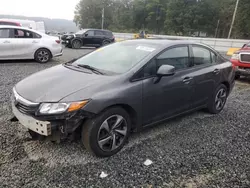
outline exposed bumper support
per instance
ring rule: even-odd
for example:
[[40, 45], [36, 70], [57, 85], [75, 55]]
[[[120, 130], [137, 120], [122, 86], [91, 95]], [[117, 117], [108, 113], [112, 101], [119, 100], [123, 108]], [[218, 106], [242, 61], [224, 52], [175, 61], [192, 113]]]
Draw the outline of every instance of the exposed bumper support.
[[51, 123], [47, 121], [41, 121], [37, 120], [30, 116], [28, 116], [19, 112], [17, 108], [12, 103], [12, 110], [15, 116], [19, 121], [22, 125], [31, 130], [39, 134], [44, 136], [48, 136], [51, 135], [52, 131], [51, 130]]

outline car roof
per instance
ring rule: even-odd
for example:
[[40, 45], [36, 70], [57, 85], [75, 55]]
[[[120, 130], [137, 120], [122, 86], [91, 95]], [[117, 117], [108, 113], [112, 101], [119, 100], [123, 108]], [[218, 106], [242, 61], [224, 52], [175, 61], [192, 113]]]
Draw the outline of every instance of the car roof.
[[[175, 45], [193, 45], [191, 44], [196, 45], [194, 44], [199, 45], [200, 45], [208, 48], [214, 51], [216, 51], [213, 48], [207, 45], [202, 43], [198, 43], [194, 41], [190, 40], [175, 40], [161, 39], [157, 39], [153, 38], [151, 39], [139, 39], [127, 40], [127, 42], [136, 43], [141, 43], [151, 45], [149, 44], [154, 45], [164, 48]], [[125, 42], [124, 40], [123, 42]]]
[[101, 29], [97, 29], [87, 28], [82, 30], [90, 30], [101, 31], [105, 31], [110, 32], [112, 31]]

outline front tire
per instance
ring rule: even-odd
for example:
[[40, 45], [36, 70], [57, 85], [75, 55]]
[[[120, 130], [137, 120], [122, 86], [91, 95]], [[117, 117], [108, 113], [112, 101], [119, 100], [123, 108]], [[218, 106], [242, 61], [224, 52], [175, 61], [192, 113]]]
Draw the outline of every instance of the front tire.
[[84, 123], [81, 134], [81, 139], [83, 143], [87, 150], [99, 157], [108, 157], [113, 155], [120, 151], [123, 147], [127, 140], [130, 132], [131, 124], [130, 118], [127, 112], [123, 109], [118, 107], [114, 107], [106, 110], [94, 118], [89, 120]]
[[209, 102], [208, 107], [208, 111], [213, 114], [217, 114], [221, 112], [223, 109], [226, 103], [228, 95], [228, 89], [224, 84], [220, 84], [222, 85], [218, 86]]
[[71, 45], [73, 49], [80, 49], [82, 46], [82, 44], [80, 40], [76, 40], [72, 41], [72, 44]]
[[35, 54], [34, 57], [37, 62], [42, 63], [43, 63], [43, 64], [48, 62], [52, 57], [51, 52], [47, 49], [43, 48], [45, 49], [38, 49]]

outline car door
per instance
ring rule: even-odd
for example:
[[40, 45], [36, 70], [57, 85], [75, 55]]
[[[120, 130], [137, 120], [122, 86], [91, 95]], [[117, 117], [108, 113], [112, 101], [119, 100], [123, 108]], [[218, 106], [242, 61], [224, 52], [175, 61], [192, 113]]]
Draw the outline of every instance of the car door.
[[0, 28], [0, 59], [7, 59], [12, 57], [13, 51], [12, 53], [13, 47], [13, 46], [10, 36], [11, 38], [11, 29], [9, 28]]
[[193, 68], [194, 74], [193, 72], [193, 77], [195, 84], [195, 91], [192, 100], [193, 109], [194, 108], [201, 106], [206, 105], [213, 92], [214, 91], [216, 86], [219, 84], [220, 78], [221, 65], [216, 62], [217, 56], [217, 54], [206, 47], [201, 45], [192, 45], [192, 60]]
[[94, 40], [94, 30], [89, 30], [83, 34], [83, 40], [82, 38], [83, 42], [83, 45], [87, 46], [91, 46], [95, 43]]
[[99, 45], [103, 45], [102, 44], [105, 39], [105, 35], [103, 31], [95, 30], [95, 36], [94, 41], [95, 39], [95, 44]]
[[36, 35], [32, 32], [28, 30], [22, 29], [14, 29], [14, 34], [13, 43], [15, 44], [13, 48], [13, 55], [14, 57], [22, 59], [27, 58], [32, 58], [34, 57], [34, 53], [40, 41], [40, 39], [36, 37], [33, 36]]
[[[189, 110], [191, 106], [190, 102], [193, 94], [194, 86], [193, 80], [191, 79], [192, 75], [192, 71], [190, 71], [190, 55], [189, 49], [187, 45], [181, 46], [176, 46], [170, 49], [168, 49], [162, 53], [146, 65], [144, 69], [143, 90], [143, 121], [144, 125], [152, 123], [162, 119], [176, 115], [185, 111]], [[159, 78], [156, 74], [156, 72], [161, 65], [173, 65], [176, 69], [176, 73], [172, 76], [167, 76]]]

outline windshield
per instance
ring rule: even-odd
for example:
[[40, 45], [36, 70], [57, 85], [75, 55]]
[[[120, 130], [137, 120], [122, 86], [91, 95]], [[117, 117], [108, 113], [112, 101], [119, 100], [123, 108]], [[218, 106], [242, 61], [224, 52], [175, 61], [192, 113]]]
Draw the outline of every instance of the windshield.
[[118, 74], [121, 74], [126, 72], [155, 50], [157, 46], [155, 45], [138, 44], [127, 42], [123, 42], [119, 43], [116, 43], [97, 50], [79, 59], [72, 64], [79, 65], [88, 65], [97, 69]]
[[81, 30], [75, 33], [76, 34], [83, 34], [88, 30]]

